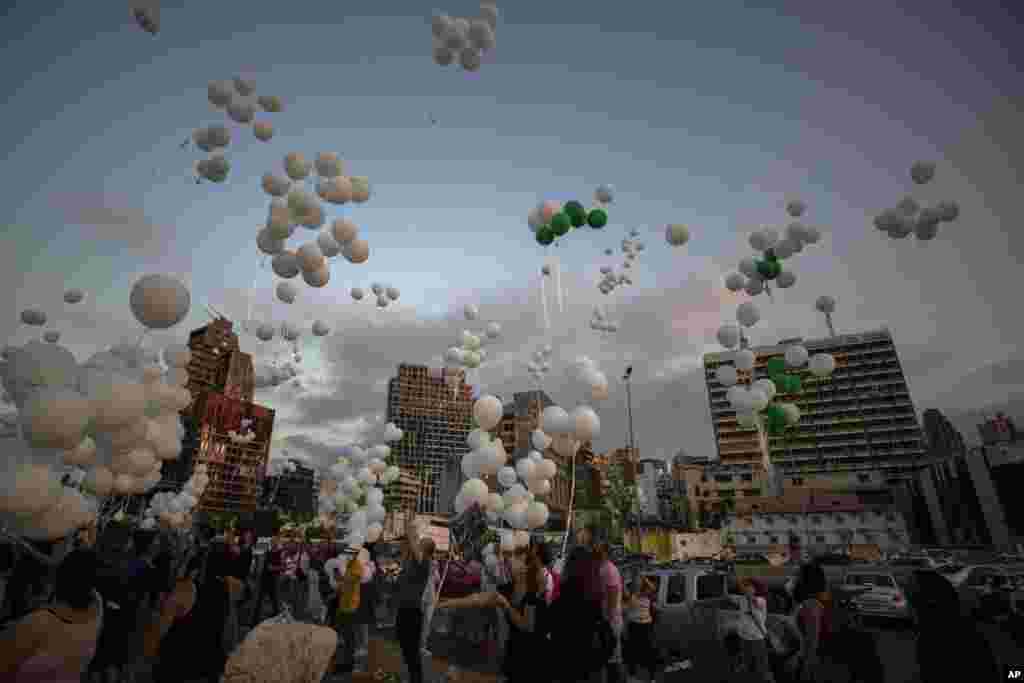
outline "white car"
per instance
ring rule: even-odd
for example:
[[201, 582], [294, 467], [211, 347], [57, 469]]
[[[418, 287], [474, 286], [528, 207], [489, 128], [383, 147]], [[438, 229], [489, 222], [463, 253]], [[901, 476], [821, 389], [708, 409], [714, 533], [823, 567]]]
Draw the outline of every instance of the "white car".
[[853, 594], [852, 601], [858, 612], [864, 615], [906, 620], [913, 620], [913, 613], [902, 588], [898, 584], [893, 574], [884, 571], [860, 570], [851, 570], [845, 574], [842, 590]]

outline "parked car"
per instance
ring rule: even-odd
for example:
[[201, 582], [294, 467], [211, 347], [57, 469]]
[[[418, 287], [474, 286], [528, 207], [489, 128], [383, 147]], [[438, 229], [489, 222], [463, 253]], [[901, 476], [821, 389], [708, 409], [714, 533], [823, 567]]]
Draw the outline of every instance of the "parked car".
[[913, 621], [913, 612], [904, 590], [893, 573], [876, 570], [858, 570], [847, 571], [841, 589], [842, 593], [848, 595], [852, 604], [858, 612], [864, 615], [909, 621]]
[[[692, 657], [697, 656], [701, 647], [706, 646], [716, 639], [721, 643], [727, 636], [736, 632], [741, 613], [727, 592], [731, 579], [729, 574], [709, 568], [693, 566], [679, 569], [646, 569], [639, 573], [653, 582], [657, 590], [655, 638], [660, 649], [669, 654]], [[789, 641], [799, 637], [799, 632], [787, 613], [774, 613], [770, 610], [766, 627]], [[780, 603], [769, 600], [769, 606]]]

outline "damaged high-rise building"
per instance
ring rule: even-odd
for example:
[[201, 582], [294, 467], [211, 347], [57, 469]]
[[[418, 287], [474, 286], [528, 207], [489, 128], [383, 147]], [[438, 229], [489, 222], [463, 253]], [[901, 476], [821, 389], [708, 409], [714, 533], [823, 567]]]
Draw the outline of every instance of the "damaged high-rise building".
[[447, 465], [454, 463], [457, 468], [463, 454], [468, 452], [467, 436], [473, 428], [472, 409], [472, 388], [465, 383], [464, 371], [459, 370], [432, 368], [422, 365], [400, 364], [397, 377], [390, 379], [388, 389], [387, 420], [403, 430], [404, 434], [402, 441], [391, 444], [392, 452], [401, 468], [420, 481], [417, 512], [427, 514], [443, 514], [451, 511], [443, 508], [441, 497], [443, 476]]

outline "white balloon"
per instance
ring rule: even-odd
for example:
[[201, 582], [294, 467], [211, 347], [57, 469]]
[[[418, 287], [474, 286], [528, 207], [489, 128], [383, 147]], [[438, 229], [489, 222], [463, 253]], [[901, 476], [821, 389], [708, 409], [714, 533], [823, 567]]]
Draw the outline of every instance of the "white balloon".
[[473, 503], [482, 504], [489, 494], [488, 488], [485, 482], [478, 478], [468, 479], [462, 486], [461, 493], [464, 498]]
[[754, 388], [747, 391], [747, 396], [745, 400], [745, 405], [747, 405], [756, 412], [760, 412], [766, 408], [770, 400], [766, 393], [759, 388]]
[[752, 428], [756, 427], [759, 421], [758, 415], [753, 412], [746, 411], [742, 412], [737, 412], [736, 418], [739, 426], [746, 428]]
[[738, 322], [745, 327], [753, 327], [760, 319], [760, 314], [757, 308], [753, 302], [742, 302], [737, 308], [737, 312], [736, 317]]
[[64, 302], [70, 304], [76, 304], [81, 302], [85, 297], [84, 291], [76, 288], [67, 290], [64, 294]]
[[542, 431], [538, 429], [531, 432], [531, 445], [539, 451], [543, 451], [551, 445], [551, 438]]
[[357, 287], [351, 288], [350, 294], [353, 300], [358, 301], [362, 300], [365, 295], [364, 289]]
[[565, 410], [558, 406], [549, 406], [542, 412], [541, 427], [545, 433], [556, 435], [569, 433], [574, 427], [569, 415]]
[[810, 358], [809, 368], [814, 375], [818, 377], [825, 377], [830, 375], [834, 372], [836, 365], [834, 357], [826, 353], [818, 353]]
[[775, 383], [770, 379], [764, 378], [755, 381], [753, 385], [755, 388], [763, 392], [767, 397], [769, 401], [775, 397], [777, 390]]
[[746, 277], [740, 273], [730, 273], [725, 280], [725, 287], [730, 291], [737, 292], [743, 289], [746, 283]]
[[798, 406], [792, 403], [787, 403], [780, 405], [784, 413], [787, 425], [792, 426], [799, 424], [801, 417], [801, 412]]
[[497, 398], [490, 395], [486, 395], [477, 400], [474, 405], [473, 410], [474, 416], [483, 431], [489, 431], [496, 427], [502, 418], [503, 408], [501, 401]]
[[815, 309], [821, 313], [830, 314], [835, 311], [836, 301], [832, 296], [823, 295], [818, 297], [815, 303]]
[[756, 356], [753, 351], [746, 349], [742, 349], [734, 353], [734, 365], [737, 370], [748, 372], [753, 370], [756, 360]]
[[807, 363], [809, 358], [809, 352], [803, 345], [792, 345], [786, 348], [785, 355], [785, 361], [787, 366], [795, 368], [801, 367]]
[[685, 225], [679, 224], [670, 224], [666, 226], [665, 234], [666, 240], [671, 246], [676, 247], [682, 246], [686, 244], [690, 237], [688, 229]]
[[312, 326], [312, 331], [313, 335], [319, 337], [328, 335], [330, 333], [330, 329], [328, 325], [324, 322], [320, 320], [315, 320]]
[[792, 271], [786, 270], [782, 270], [775, 279], [776, 285], [781, 289], [786, 289], [792, 287], [796, 281], [796, 276]]
[[61, 388], [42, 388], [33, 393], [21, 409], [20, 417], [22, 434], [28, 444], [35, 448], [50, 448], [69, 449], [74, 448], [81, 442], [83, 433], [92, 415], [92, 406], [86, 398], [74, 390]]
[[471, 451], [471, 452], [464, 454], [461, 461], [461, 468], [463, 475], [470, 479], [476, 478], [480, 476], [480, 463], [476, 451]]
[[294, 284], [290, 282], [280, 282], [276, 288], [276, 293], [278, 300], [288, 304], [294, 303], [298, 294], [298, 291]]
[[548, 507], [543, 502], [535, 501], [528, 504], [526, 515], [526, 527], [533, 529], [544, 527], [547, 523], [549, 515]]
[[292, 251], [286, 250], [272, 257], [271, 264], [272, 271], [279, 277], [286, 279], [290, 279], [296, 277], [301, 271], [296, 253]]
[[749, 257], [741, 259], [738, 265], [738, 269], [740, 273], [749, 278], [754, 278], [759, 276], [754, 258]]
[[785, 209], [788, 214], [792, 217], [800, 217], [806, 212], [806, 204], [802, 201], [798, 199], [793, 199], [788, 201], [787, 201]]
[[591, 441], [597, 437], [600, 431], [600, 419], [594, 410], [588, 406], [577, 406], [569, 416], [573, 431], [576, 440], [583, 442]]
[[505, 466], [498, 471], [497, 478], [500, 485], [507, 488], [515, 484], [517, 479], [517, 471], [513, 467]]
[[729, 365], [721, 365], [716, 370], [716, 380], [722, 385], [726, 387], [732, 387], [737, 383], [738, 379], [736, 368]]
[[763, 281], [757, 278], [751, 278], [745, 283], [744, 290], [750, 296], [756, 296], [761, 294], [764, 290], [765, 285]]
[[716, 336], [719, 343], [727, 349], [732, 349], [739, 345], [741, 338], [740, 330], [736, 325], [727, 324], [720, 327]]
[[167, 329], [180, 323], [190, 311], [191, 295], [185, 285], [178, 280], [169, 276], [160, 274], [150, 274], [142, 277], [133, 285], [129, 299], [129, 305], [136, 319], [144, 326], [150, 329]]

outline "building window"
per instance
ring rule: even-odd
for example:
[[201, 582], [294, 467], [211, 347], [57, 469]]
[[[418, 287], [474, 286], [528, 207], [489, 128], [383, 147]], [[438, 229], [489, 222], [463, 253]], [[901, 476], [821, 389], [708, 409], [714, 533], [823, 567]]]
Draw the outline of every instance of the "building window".
[[861, 473], [863, 474], [858, 474], [857, 477], [859, 483], [868, 483], [870, 480], [870, 476], [869, 474], [865, 474]]
[[795, 486], [802, 486], [804, 482], [803, 478], [801, 478], [797, 477], [792, 479], [792, 484]]
[[715, 481], [719, 483], [732, 483], [733, 479], [732, 475], [715, 475]]
[[770, 536], [769, 537], [769, 541], [771, 544], [775, 544], [779, 543], [779, 539], [778, 536], [772, 535]]
[[752, 481], [753, 479], [753, 475], [748, 473], [746, 474], [741, 475], [742, 480], [745, 481]]
[[708, 478], [706, 474], [702, 474], [700, 479], [701, 483], [706, 483], [708, 482]]
[[825, 536], [821, 535], [817, 535], [816, 538], [816, 542], [820, 543], [824, 543], [825, 541]]

